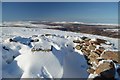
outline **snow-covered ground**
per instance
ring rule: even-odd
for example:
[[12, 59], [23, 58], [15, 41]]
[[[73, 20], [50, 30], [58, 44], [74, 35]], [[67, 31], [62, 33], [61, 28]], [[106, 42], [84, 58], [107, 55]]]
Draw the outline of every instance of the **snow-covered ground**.
[[115, 32], [119, 32], [120, 30], [120, 29], [104, 29], [104, 31]]
[[[110, 50], [112, 50], [117, 51], [120, 47], [118, 43], [118, 39], [101, 36], [95, 35], [86, 34], [80, 33], [70, 32], [55, 30], [38, 28], [34, 28], [16, 27], [2, 27], [4, 28], [0, 28], [2, 31], [1, 41], [2, 41], [0, 45], [2, 48], [2, 77], [5, 78], [88, 78], [89, 75], [87, 71], [88, 66], [87, 62], [84, 57], [84, 55], [74, 50], [76, 49], [72, 48], [75, 46], [73, 42], [73, 40], [78, 39], [83, 36], [89, 37], [89, 38], [93, 39], [97, 38], [104, 39], [114, 44], [114, 46], [108, 47], [110, 46], [102, 45], [105, 47]], [[43, 26], [42, 24], [41, 27]], [[33, 49], [34, 47], [34, 51]]]

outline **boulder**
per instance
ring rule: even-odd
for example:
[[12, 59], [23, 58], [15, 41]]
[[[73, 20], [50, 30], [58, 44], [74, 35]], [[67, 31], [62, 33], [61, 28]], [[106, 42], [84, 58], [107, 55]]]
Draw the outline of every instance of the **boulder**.
[[95, 45], [100, 45], [100, 43], [96, 41], [90, 41], [90, 44]]
[[80, 38], [83, 40], [90, 40], [90, 38], [84, 36]]
[[99, 55], [93, 51], [89, 53], [91, 54], [87, 57], [90, 58], [95, 58], [95, 59], [99, 57]]
[[90, 59], [89, 63], [91, 63], [95, 62], [95, 64], [98, 64], [99, 62], [100, 61], [96, 59], [100, 56], [94, 52], [90, 52], [90, 56], [89, 54], [88, 59]]
[[88, 49], [93, 50], [97, 49], [96, 48], [96, 46], [92, 45], [90, 45], [89, 44]]
[[104, 45], [107, 41], [106, 40], [97, 38], [96, 41], [99, 43], [104, 43]]
[[101, 55], [104, 50], [98, 49], [96, 49], [95, 52], [96, 53], [100, 55]]
[[[96, 68], [95, 72], [96, 74], [100, 74], [101, 73], [108, 70], [109, 71], [110, 69], [110, 72], [114, 72], [111, 74], [115, 73], [115, 70], [113, 62], [106, 62], [108, 61], [102, 63]], [[107, 73], [106, 72], [106, 74], [107, 74]], [[109, 73], [108, 72], [108, 74], [109, 74]]]
[[86, 46], [89, 46], [90, 44], [90, 42], [88, 41], [84, 41], [84, 45]]
[[91, 74], [95, 74], [94, 73], [95, 70], [93, 68], [89, 68], [88, 70], [87, 68], [87, 72]]
[[120, 51], [117, 51], [113, 53], [116, 53], [117, 57], [116, 60], [117, 58], [117, 63], [120, 64]]
[[106, 49], [103, 47], [99, 47], [99, 49], [96, 49], [96, 51], [99, 55], [100, 54]]
[[51, 36], [53, 34], [48, 34], [50, 33], [46, 34], [44, 35], [46, 36]]
[[80, 43], [82, 41], [78, 40], [73, 40], [73, 43]]
[[10, 37], [9, 42], [13, 42], [13, 38], [12, 40]]
[[118, 62], [118, 57], [117, 53], [116, 53], [112, 51], [107, 51], [101, 54], [101, 58], [105, 59], [106, 60], [112, 60]]
[[38, 37], [38, 35], [32, 35], [32, 37]]
[[39, 42], [39, 39], [33, 39], [29, 42]]
[[86, 47], [88, 46], [83, 45], [82, 48], [83, 50], [88, 48]]
[[82, 45], [77, 45], [75, 48], [78, 50], [80, 50], [82, 47]]
[[90, 52], [91, 51], [87, 49], [83, 49], [80, 51], [82, 51], [84, 55], [89, 56]]

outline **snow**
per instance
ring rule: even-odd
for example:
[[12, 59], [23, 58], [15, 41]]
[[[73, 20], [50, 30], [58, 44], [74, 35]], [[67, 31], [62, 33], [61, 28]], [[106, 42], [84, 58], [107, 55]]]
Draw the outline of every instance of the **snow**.
[[119, 29], [104, 29], [104, 31], [116, 32], [119, 32]]
[[11, 27], [9, 26], [14, 27], [21, 27], [34, 28], [43, 28], [41, 29], [46, 28], [50, 28], [61, 27], [63, 26], [49, 26], [42, 24], [32, 24], [31, 21], [23, 21], [25, 22], [21, 21], [16, 21], [18, 22], [14, 21], [16, 22], [3, 22], [2, 26], [4, 26]]
[[77, 21], [73, 22], [62, 21], [60, 22], [54, 22], [52, 23], [61, 24], [65, 24], [69, 23], [74, 24], [80, 24], [93, 25], [105, 25], [114, 26], [118, 26], [118, 24], [114, 24], [106, 23], [92, 23], [88, 22], [90, 23], [81, 22]]
[[[114, 50], [118, 50], [120, 47], [118, 43], [118, 40], [120, 39], [111, 38], [102, 36], [94, 35], [79, 33], [71, 32], [56, 30], [47, 29], [37, 28], [36, 27], [32, 28], [18, 27], [3, 27], [2, 30], [2, 44], [0, 44], [0, 45], [2, 48], [2, 71], [2, 77], [7, 78], [87, 78], [91, 76], [96, 76], [94, 75], [89, 75], [87, 71], [88, 67], [88, 65], [86, 60], [84, 57], [83, 53], [78, 51], [74, 49], [75, 43], [74, 45], [73, 40], [78, 39], [80, 39], [80, 37], [85, 36], [90, 38], [94, 41], [97, 38], [104, 39], [114, 44], [115, 45], [109, 46], [107, 46], [103, 44], [100, 46], [104, 46], [107, 49]], [[40, 48], [43, 50], [52, 49], [49, 51], [36, 51], [32, 52], [31, 49], [33, 48], [37, 49]], [[39, 41], [37, 42], [32, 42], [30, 41], [35, 39], [39, 39]], [[9, 39], [13, 39], [14, 41], [15, 42], [10, 42]], [[14, 24], [12, 23], [7, 24], [8, 26], [10, 25], [11, 26]], [[52, 35], [46, 36], [44, 35], [46, 34], [50, 34]], [[20, 27], [23, 23], [19, 22]], [[33, 37], [33, 35], [38, 35], [35, 37]], [[51, 26], [48, 26], [44, 25], [44, 26], [49, 27]], [[28, 23], [25, 24], [28, 25]], [[42, 24], [41, 27], [43, 26]], [[13, 57], [14, 55], [14, 59]]]

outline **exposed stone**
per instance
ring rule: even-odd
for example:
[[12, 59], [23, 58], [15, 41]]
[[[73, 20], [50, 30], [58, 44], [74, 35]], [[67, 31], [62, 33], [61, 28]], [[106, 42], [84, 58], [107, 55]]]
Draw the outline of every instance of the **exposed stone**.
[[80, 43], [82, 41], [78, 40], [73, 40], [74, 43]]
[[5, 46], [1, 47], [5, 50], [9, 51], [9, 49]]
[[90, 45], [89, 44], [88, 49], [93, 50], [95, 50], [96, 46], [92, 45]]
[[88, 72], [91, 74], [93, 74], [95, 70], [91, 68], [87, 69], [87, 73]]
[[104, 43], [107, 45], [112, 45], [112, 43], [108, 41]]
[[90, 44], [95, 45], [100, 45], [100, 43], [96, 41], [90, 41]]
[[52, 45], [51, 48], [45, 49], [40, 48], [42, 47], [36, 48], [34, 47], [30, 50], [33, 52], [37, 51], [35, 52], [42, 51], [47, 52], [52, 51], [53, 47]]
[[13, 42], [13, 38], [12, 40], [10, 37], [9, 42]]
[[88, 57], [94, 58], [98, 58], [100, 56], [98, 54], [93, 51], [89, 53], [91, 54], [87, 57], [90, 58]]
[[118, 62], [120, 65], [120, 50], [117, 55], [118, 55]]
[[82, 48], [83, 50], [88, 48], [86, 47], [88, 46], [83, 45]]
[[101, 55], [104, 50], [98, 49], [96, 49], [95, 52], [96, 53], [100, 55]]
[[90, 52], [90, 50], [84, 49], [80, 50], [82, 51], [84, 55], [89, 56]]
[[[104, 71], [109, 70], [113, 68], [114, 68], [114, 64], [111, 62], [104, 62], [100, 64], [95, 71], [96, 74], [99, 74]], [[113, 70], [112, 70], [113, 72], [115, 71]]]
[[92, 39], [89, 38], [87, 38], [83, 40], [87, 41], [90, 41]]
[[51, 36], [51, 34], [45, 34], [45, 36]]
[[106, 49], [103, 47], [99, 47], [100, 50], [104, 51]]
[[10, 42], [18, 42], [10, 38], [9, 41]]
[[38, 35], [32, 35], [32, 37], [38, 37]]
[[80, 50], [82, 47], [82, 45], [77, 45], [75, 48], [78, 50]]
[[31, 42], [39, 42], [39, 39], [33, 39], [35, 40], [31, 40]]
[[118, 62], [118, 56], [115, 52], [109, 51], [107, 51], [102, 54], [101, 55], [102, 58], [108, 60], [112, 60]]
[[120, 64], [120, 51], [118, 51], [113, 53], [116, 53], [117, 57], [116, 59], [117, 59], [118, 64]]
[[83, 41], [86, 43], [83, 45], [88, 46], [90, 45], [90, 42], [88, 41]]
[[99, 43], [106, 43], [107, 41], [106, 40], [97, 38], [96, 41]]
[[83, 40], [88, 40], [89, 38], [84, 36], [80, 38]]
[[[106, 41], [107, 40], [97, 38], [96, 40], [92, 40], [87, 37], [83, 37], [81, 38], [82, 40], [83, 41], [79, 40], [75, 40], [72, 42], [77, 43], [79, 44], [74, 47], [78, 50], [81, 50], [85, 57], [90, 68], [87, 69], [87, 72], [91, 74], [96, 74], [100, 75], [96, 77], [91, 80], [104, 80], [108, 79], [112, 80], [110, 79], [114, 80], [115, 76], [115, 70], [114, 63], [112, 62], [116, 62], [120, 64], [120, 55], [119, 51], [117, 52], [109, 51], [105, 51], [105, 50], [104, 46], [103, 48], [101, 44], [109, 45], [113, 45], [111, 43]], [[120, 68], [118, 68], [117, 71], [120, 77]], [[108, 60], [113, 60], [111, 61], [106, 61]], [[103, 63], [100, 62], [102, 61]]]
[[99, 62], [100, 61], [96, 59], [100, 56], [94, 52], [90, 52], [90, 56], [89, 54], [88, 59], [90, 59], [90, 61], [88, 62], [92, 63], [90, 62], [95, 62], [97, 65]]

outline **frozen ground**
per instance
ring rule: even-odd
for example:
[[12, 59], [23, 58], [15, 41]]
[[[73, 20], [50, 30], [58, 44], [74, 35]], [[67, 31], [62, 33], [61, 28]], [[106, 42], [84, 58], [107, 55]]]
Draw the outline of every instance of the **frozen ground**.
[[[105, 49], [117, 51], [120, 47], [118, 43], [118, 39], [106, 37], [95, 35], [86, 34], [80, 33], [70, 32], [55, 30], [38, 28], [34, 28], [16, 27], [3, 27], [2, 30], [1, 42], [0, 46], [2, 47], [2, 77], [5, 78], [88, 78], [89, 75], [87, 71], [88, 65], [84, 57], [84, 55], [74, 50], [73, 48], [75, 45], [73, 44], [73, 40], [78, 39], [83, 36], [89, 37], [89, 38], [93, 39], [97, 38], [104, 39], [114, 44], [114, 46], [109, 47], [111, 46], [102, 45], [107, 48]], [[41, 27], [43, 26], [42, 24]], [[10, 40], [11, 38], [11, 42]]]

